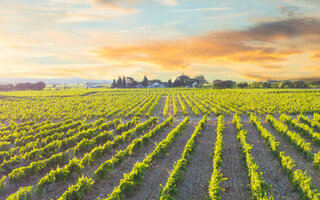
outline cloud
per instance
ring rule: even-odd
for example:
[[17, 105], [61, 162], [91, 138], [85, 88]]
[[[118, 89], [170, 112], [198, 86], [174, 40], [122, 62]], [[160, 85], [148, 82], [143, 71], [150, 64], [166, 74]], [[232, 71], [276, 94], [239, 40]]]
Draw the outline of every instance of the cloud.
[[210, 8], [205, 8], [189, 9], [176, 9], [172, 11], [177, 12], [194, 12], [209, 11], [224, 10], [229, 10], [234, 8], [226, 7], [208, 7]]
[[273, 41], [281, 39], [287, 39], [300, 36], [314, 35], [318, 35], [320, 32], [320, 23], [319, 19], [313, 18], [290, 18], [288, 19], [271, 22], [265, 22], [257, 25], [248, 29], [248, 31], [242, 32], [251, 39], [261, 41]]
[[302, 68], [304, 69], [304, 70], [313, 72], [318, 73], [320, 72], [320, 66], [306, 66]]
[[148, 62], [158, 65], [165, 70], [187, 69], [191, 63], [204, 60], [208, 61], [220, 59], [230, 62], [243, 62], [259, 64], [267, 68], [274, 69], [275, 65], [266, 65], [266, 62], [278, 62], [286, 60], [288, 57], [304, 53], [297, 47], [288, 47], [280, 44], [281, 42], [300, 37], [304, 39], [308, 42], [308, 36], [316, 37], [320, 39], [320, 24], [319, 20], [310, 18], [297, 18], [293, 19], [286, 19], [281, 21], [269, 22], [258, 24], [245, 30], [231, 31], [213, 31], [203, 35], [183, 38], [179, 40], [151, 41], [143, 42], [137, 45], [116, 47], [105, 47], [97, 52], [105, 59]]
[[271, 64], [262, 64], [260, 65], [262, 68], [269, 69], [279, 71], [283, 70], [284, 69], [286, 68], [283, 66]]
[[320, 62], [320, 53], [314, 53], [310, 58], [314, 59], [315, 60], [319, 60]]
[[[247, 73], [240, 76], [255, 80], [263, 80], [273, 78], [272, 73], [288, 71], [288, 66], [289, 60], [312, 51], [320, 45], [320, 23], [318, 19], [312, 18], [288, 18], [283, 20], [260, 23], [242, 30], [212, 31], [202, 35], [185, 37], [177, 40], [154, 40], [142, 41], [133, 45], [126, 45], [115, 47], [104, 47], [96, 52], [102, 59], [121, 62], [128, 64], [139, 62], [149, 63], [159, 67], [159, 71], [171, 71], [191, 70], [193, 66], [202, 63], [213, 66], [219, 65], [228, 66], [232, 65], [232, 68], [239, 68], [240, 70], [236, 73], [241, 73], [241, 67], [239, 64], [249, 64], [256, 69], [263, 69], [272, 75], [263, 76]], [[298, 73], [296, 69], [288, 72], [289, 74]], [[314, 54], [314, 59], [318, 56]]]
[[168, 6], [174, 6], [178, 5], [178, 0], [155, 0], [157, 1]]
[[121, 30], [117, 31], [113, 31], [116, 33], [120, 33], [131, 32], [144, 30], [148, 29], [152, 29], [154, 28], [168, 26], [175, 25], [181, 22], [182, 21], [173, 21], [171, 22], [166, 23], [162, 24], [159, 24], [146, 26], [142, 26], [134, 28]]
[[[108, 9], [115, 10], [128, 13], [137, 12], [139, 12], [134, 8], [132, 8], [134, 4], [144, 1], [142, 0], [87, 0], [90, 2], [97, 8], [100, 9]], [[162, 4], [168, 6], [174, 6], [178, 5], [178, 1], [176, 0], [152, 0], [154, 1]]]
[[307, 77], [301, 76], [272, 76], [266, 75], [248, 74], [242, 74], [241, 76], [246, 79], [248, 79], [256, 81], [260, 81], [275, 80], [292, 80], [299, 81], [297, 80], [312, 81], [319, 81], [320, 79], [320, 74], [319, 74], [316, 76], [305, 76]]
[[139, 12], [134, 8], [133, 8], [125, 6], [124, 5], [135, 3], [140, 0], [89, 0], [89, 2], [91, 2], [95, 8], [100, 9], [104, 9], [113, 10], [125, 13], [134, 13]]
[[261, 81], [272, 80], [272, 78], [270, 76], [262, 75], [246, 74], [242, 74], [241, 76], [246, 79], [257, 81]]
[[281, 13], [286, 15], [291, 18], [292, 17], [296, 17], [300, 15], [301, 15], [299, 7], [290, 6], [292, 7], [284, 6], [280, 6], [279, 8]]

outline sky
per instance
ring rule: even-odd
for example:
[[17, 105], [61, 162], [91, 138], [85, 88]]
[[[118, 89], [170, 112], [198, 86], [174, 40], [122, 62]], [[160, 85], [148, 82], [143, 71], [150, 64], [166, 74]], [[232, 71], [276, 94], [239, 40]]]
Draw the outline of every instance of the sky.
[[209, 82], [216, 79], [243, 81], [263, 81], [271, 79], [280, 80], [320, 79], [320, 2], [315, 0], [203, 0], [46, 0], [0, 0], [0, 78], [75, 78], [109, 80], [122, 76], [130, 76], [140, 81], [145, 74], [150, 79], [159, 79], [166, 81], [184, 73], [192, 77], [202, 73]]

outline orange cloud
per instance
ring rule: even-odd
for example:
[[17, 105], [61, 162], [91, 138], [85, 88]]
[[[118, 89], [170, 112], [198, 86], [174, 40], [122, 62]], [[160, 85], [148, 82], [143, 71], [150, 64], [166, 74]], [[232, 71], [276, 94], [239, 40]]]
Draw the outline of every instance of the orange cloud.
[[192, 63], [203, 62], [209, 63], [219, 60], [236, 63], [249, 63], [259, 65], [265, 65], [265, 68], [268, 68], [267, 62], [273, 63], [287, 60], [289, 56], [303, 54], [303, 49], [298, 45], [292, 45], [288, 47], [280, 42], [291, 40], [293, 38], [299, 38], [304, 40], [304, 45], [309, 42], [309, 36], [320, 38], [320, 21], [316, 19], [306, 18], [290, 18], [285, 20], [273, 22], [265, 22], [241, 31], [213, 31], [204, 35], [182, 38], [178, 40], [154, 41], [146, 41], [139, 44], [126, 46], [114, 47], [104, 47], [97, 52], [101, 57], [107, 60], [119, 60], [127, 63], [134, 62], [146, 62], [158, 65], [164, 70], [173, 70], [188, 69]]
[[320, 62], [320, 53], [314, 53], [311, 57], [312, 59], [319, 60]]
[[138, 12], [136, 9], [128, 7], [122, 6], [123, 4], [134, 3], [138, 1], [139, 0], [87, 0], [92, 3], [95, 8], [100, 9], [107, 9], [121, 12], [126, 13], [134, 13]]
[[302, 80], [315, 81], [319, 81], [320, 79], [320, 74], [318, 74], [315, 76], [305, 76], [307, 77], [301, 76], [272, 76], [266, 75], [248, 74], [242, 74], [241, 76], [246, 79], [248, 79], [256, 81], [260, 81], [275, 80]]
[[246, 79], [252, 80], [260, 82], [261, 81], [271, 80], [272, 78], [269, 76], [265, 75], [261, 75], [247, 74], [242, 74], [241, 76]]

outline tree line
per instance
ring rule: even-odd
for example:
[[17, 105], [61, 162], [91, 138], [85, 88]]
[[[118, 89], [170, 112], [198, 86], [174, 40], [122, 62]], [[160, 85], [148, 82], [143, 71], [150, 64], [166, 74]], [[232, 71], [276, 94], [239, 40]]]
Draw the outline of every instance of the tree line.
[[[160, 84], [164, 87], [202, 87], [205, 83], [209, 88], [210, 85], [203, 75], [198, 75], [194, 77], [189, 76], [184, 74], [176, 77], [173, 82], [170, 78], [166, 83], [158, 79], [149, 80], [146, 75], [141, 82], [136, 81], [133, 77], [127, 77], [123, 76], [121, 79], [120, 75], [116, 81], [114, 78], [111, 88], [141, 88], [150, 86], [156, 82]], [[212, 87], [216, 89], [235, 88], [301, 88], [320, 87], [320, 81], [310, 81], [296, 80], [298, 81], [290, 80], [279, 81], [275, 80], [270, 80], [263, 82], [238, 82], [230, 80], [214, 80], [212, 83]]]
[[319, 87], [320, 85], [320, 81], [304, 81], [300, 80], [296, 81], [289, 80], [279, 81], [270, 80], [263, 82], [254, 82], [250, 83], [246, 82], [240, 82], [238, 83], [234, 81], [228, 80], [223, 80], [225, 81], [220, 80], [217, 80], [213, 81], [213, 88], [219, 89], [230, 88], [302, 88]]
[[13, 84], [1, 85], [0, 86], [0, 91], [18, 91], [35, 90], [43, 90], [46, 86], [46, 84], [44, 82], [40, 81], [41, 82], [31, 83], [18, 83], [14, 85]]
[[119, 76], [117, 80], [115, 78], [111, 84], [111, 88], [130, 88], [143, 87], [147, 87], [151, 85], [152, 84], [157, 83], [162, 85], [166, 87], [192, 87], [196, 85], [197, 87], [201, 87], [203, 84], [207, 82], [204, 77], [203, 75], [198, 75], [192, 78], [184, 74], [181, 75], [175, 78], [174, 82], [170, 79], [166, 82], [160, 81], [162, 80], [158, 79], [149, 80], [146, 75], [141, 82], [139, 82], [135, 80], [131, 77], [127, 77], [123, 76], [124, 77]]

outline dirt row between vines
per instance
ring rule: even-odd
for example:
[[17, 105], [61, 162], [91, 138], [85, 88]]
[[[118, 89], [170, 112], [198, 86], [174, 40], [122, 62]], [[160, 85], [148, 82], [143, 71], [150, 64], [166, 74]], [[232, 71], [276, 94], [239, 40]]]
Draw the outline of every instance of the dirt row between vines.
[[[216, 129], [217, 116], [212, 114], [206, 124], [202, 132], [198, 137], [195, 148], [186, 169], [183, 173], [183, 180], [177, 184], [178, 192], [176, 199], [182, 200], [205, 199], [208, 194], [208, 187], [212, 172], [212, 156], [216, 134], [215, 127]], [[137, 186], [125, 199], [132, 200], [138, 200], [157, 199], [161, 188], [160, 185], [165, 185], [169, 176], [169, 173], [173, 170], [174, 164], [180, 158], [186, 144], [199, 121], [202, 119], [203, 115], [196, 116], [182, 98], [189, 113], [190, 121], [184, 133], [176, 138], [176, 139], [170, 146], [167, 154], [156, 159], [145, 173], [141, 185]], [[237, 139], [237, 132], [232, 123], [232, 114], [223, 116], [225, 120], [224, 143], [221, 171], [224, 177], [229, 178], [221, 183], [221, 187], [226, 189], [222, 194], [222, 198], [227, 200], [232, 199], [246, 200], [251, 198], [250, 189], [250, 185], [246, 168], [239, 141]], [[273, 186], [268, 190], [274, 197], [274, 199], [299, 199], [299, 195], [290, 182], [288, 177], [282, 169], [280, 164], [252, 124], [248, 122], [250, 118], [246, 115], [242, 117], [244, 129], [248, 131], [248, 141], [253, 147], [251, 152], [259, 167], [258, 172], [262, 172], [262, 178], [269, 185]], [[83, 199], [94, 199], [107, 197], [119, 184], [125, 173], [130, 173], [135, 163], [141, 161], [154, 150], [155, 146], [163, 140], [171, 130], [175, 127], [184, 119], [178, 99], [177, 101], [179, 113], [174, 119], [174, 124], [167, 128], [156, 136], [137, 152], [132, 154], [127, 158], [108, 175], [108, 177], [94, 184], [93, 189], [87, 193]], [[297, 165], [293, 170], [300, 169], [307, 171], [309, 177], [312, 177], [312, 183], [320, 190], [320, 172], [312, 167], [312, 162], [308, 162], [284, 137], [277, 132], [267, 123], [263, 122], [263, 126], [269, 130], [276, 138], [280, 145], [280, 150], [285, 151], [287, 155], [294, 159]], [[62, 184], [54, 184], [49, 187], [41, 199], [56, 199], [60, 196], [67, 190], [69, 185], [76, 184], [78, 179], [82, 174], [90, 178], [92, 177], [95, 170], [103, 163], [117, 153], [115, 151], [124, 150], [131, 142], [120, 145], [111, 152], [106, 154], [92, 166], [86, 167], [81, 174], [77, 173], [73, 173], [67, 182]], [[153, 116], [158, 116], [161, 122], [172, 114], [172, 97], [170, 100], [169, 113], [167, 117], [163, 117], [163, 109], [165, 105], [166, 96], [162, 96], [154, 112]], [[19, 185], [20, 186], [35, 185], [49, 170], [48, 168], [45, 173], [34, 175], [26, 182]], [[10, 192], [6, 192], [1, 198], [7, 197]], [[141, 122], [147, 120], [147, 118], [142, 117]], [[140, 134], [132, 138], [137, 138]]]
[[[111, 158], [118, 152], [115, 151], [123, 150], [130, 144], [133, 139], [137, 138], [141, 135], [145, 134], [146, 133], [150, 130], [154, 128], [154, 126], [153, 126], [149, 128], [145, 131], [145, 132], [134, 135], [130, 141], [130, 142], [126, 142], [113, 149], [111, 152], [105, 154], [102, 158], [98, 160], [96, 164], [86, 167], [82, 170], [81, 174], [73, 173], [71, 175], [66, 183], [60, 184], [53, 184], [46, 188], [44, 194], [40, 199], [55, 199], [62, 195], [65, 190], [67, 190], [68, 186], [71, 185], [75, 184], [77, 181], [79, 176], [84, 175], [90, 177], [100, 164]], [[11, 194], [15, 192], [19, 189], [19, 187], [31, 186], [37, 184], [40, 180], [42, 178], [52, 169], [55, 169], [56, 168], [51, 168], [51, 169], [47, 168], [42, 173], [38, 173], [28, 178], [28, 179], [17, 184], [10, 184], [8, 188], [0, 197], [0, 199], [5, 199], [6, 198]], [[85, 154], [80, 154], [76, 156], [80, 160], [84, 155]], [[142, 119], [139, 123], [142, 123], [146, 120]], [[173, 129], [171, 125], [168, 129], [169, 130]], [[60, 165], [60, 168], [64, 167], [64, 165]], [[36, 195], [33, 199], [37, 199]]]
[[272, 188], [269, 188], [269, 191], [275, 199], [289, 199], [287, 200], [295, 199], [299, 199], [299, 195], [292, 185], [290, 181], [288, 176], [286, 175], [279, 162], [272, 153], [267, 144], [260, 136], [255, 127], [251, 124], [243, 123], [243, 127], [247, 132], [248, 143], [253, 146], [251, 152], [256, 162], [259, 167], [257, 172], [262, 172], [262, 178], [268, 185], [272, 185]]
[[300, 169], [306, 171], [308, 176], [312, 178], [312, 184], [316, 186], [319, 192], [320, 188], [320, 171], [316, 169], [312, 166], [312, 161], [307, 161], [301, 153], [295, 148], [293, 144], [290, 144], [286, 138], [276, 131], [274, 130], [270, 124], [266, 123], [265, 125], [264, 123], [265, 128], [269, 131], [275, 136], [277, 141], [281, 143], [280, 144], [279, 147], [280, 151], [285, 151], [286, 155], [288, 155], [294, 160], [296, 165], [297, 166], [292, 169], [295, 170]]
[[183, 176], [184, 177], [182, 182], [178, 183], [177, 187], [179, 195], [177, 199], [184, 200], [202, 199], [205, 200], [208, 193], [208, 187], [210, 179], [213, 170], [212, 161], [212, 157], [209, 155], [213, 152], [214, 142], [216, 137], [215, 130], [216, 126], [214, 120], [208, 120], [202, 132], [198, 137], [195, 147], [194, 151], [190, 158], [190, 161]]
[[225, 129], [223, 133], [223, 137], [224, 144], [222, 156], [222, 162], [223, 166], [221, 168], [222, 175], [228, 179], [222, 182], [221, 187], [226, 190], [222, 193], [222, 199], [231, 199], [246, 200], [250, 199], [249, 180], [248, 182], [247, 173], [241, 150], [240, 144], [237, 139], [237, 133], [235, 128], [231, 121], [226, 121]]
[[143, 181], [140, 186], [136, 188], [132, 194], [125, 199], [147, 200], [148, 199], [157, 199], [159, 195], [160, 188], [160, 184], [165, 185], [167, 180], [169, 176], [169, 172], [173, 170], [173, 165], [180, 157], [188, 140], [192, 134], [194, 130], [194, 123], [190, 122], [185, 130], [182, 135], [178, 136], [174, 142], [170, 146], [167, 154], [155, 160], [151, 165], [144, 175]]

